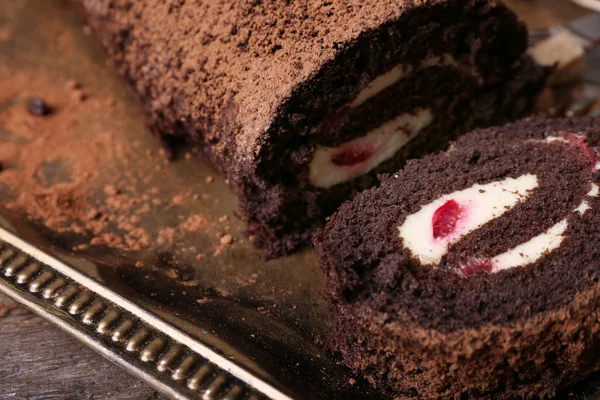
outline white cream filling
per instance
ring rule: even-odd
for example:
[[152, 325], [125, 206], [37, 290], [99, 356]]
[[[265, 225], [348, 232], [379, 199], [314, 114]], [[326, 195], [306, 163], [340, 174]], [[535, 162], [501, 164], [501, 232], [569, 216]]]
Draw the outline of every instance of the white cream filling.
[[[384, 161], [390, 158], [401, 148], [433, 121], [433, 115], [429, 109], [417, 109], [414, 114], [403, 114], [373, 130], [361, 137], [335, 148], [325, 147], [317, 147], [311, 160], [309, 177], [312, 184], [317, 187], [328, 188], [356, 177], [368, 172]], [[401, 64], [371, 81], [357, 96], [349, 105], [352, 109], [359, 106], [378, 94], [406, 77], [415, 70], [414, 66]], [[338, 152], [351, 146], [375, 146], [375, 155], [363, 163], [348, 167], [333, 165], [329, 159]], [[415, 68], [418, 71], [437, 66], [454, 66], [458, 67], [458, 63], [450, 53], [445, 53], [440, 56], [430, 57], [424, 60]], [[478, 71], [472, 69], [472, 75], [479, 77]]]
[[[417, 212], [408, 216], [404, 222], [399, 228], [400, 236], [405, 247], [424, 264], [429, 265], [438, 264], [443, 256], [447, 253], [449, 246], [457, 241], [462, 237], [485, 224], [491, 220], [497, 218], [512, 208], [518, 203], [529, 196], [538, 185], [537, 176], [528, 174], [515, 178], [511, 178], [483, 185], [476, 184], [466, 189], [445, 195], [424, 206]], [[440, 239], [435, 239], [433, 235], [432, 219], [435, 212], [449, 200], [453, 200], [466, 210], [463, 217], [459, 219], [452, 233]]]
[[[580, 215], [584, 215], [586, 211], [587, 211], [592, 208], [591, 207], [588, 202], [588, 201], [584, 200], [575, 210], [576, 213], [577, 211]], [[596, 184], [592, 184], [592, 187], [590, 191], [587, 195], [587, 196], [592, 197], [597, 197], [599, 193], [599, 188]]]
[[402, 65], [402, 64], [395, 67], [391, 70], [379, 76], [369, 83], [366, 88], [362, 90], [350, 105], [352, 107], [357, 107], [362, 104], [363, 104], [368, 100], [407, 76], [414, 69], [409, 65]]
[[548, 143], [550, 143], [558, 141], [566, 143], [570, 143], [569, 142], [567, 139], [560, 137], [552, 136], [550, 136], [544, 139], [544, 141]]
[[[543, 233], [491, 259], [492, 268], [491, 272], [496, 272], [516, 267], [524, 266], [535, 262], [545, 255], [560, 247], [565, 238], [564, 234], [568, 228], [568, 221], [566, 218], [551, 227]], [[582, 215], [587, 211], [591, 209], [589, 202], [585, 200], [573, 211]], [[590, 191], [585, 195], [588, 197], [598, 197], [600, 190], [598, 185], [592, 183]], [[448, 196], [443, 196], [444, 201], [438, 200], [431, 204], [437, 203], [439, 206], [448, 200]], [[426, 223], [432, 219], [429, 218], [418, 223]], [[441, 259], [442, 253], [435, 261], [438, 264]], [[457, 196], [451, 195], [456, 202]], [[433, 212], [428, 213], [433, 217], [434, 208]], [[406, 239], [403, 238], [406, 247]], [[422, 241], [427, 238], [421, 238]], [[423, 258], [419, 257], [422, 262]], [[460, 234], [458, 237], [464, 236]], [[425, 261], [429, 261], [426, 257]], [[414, 255], [414, 250], [411, 250]], [[419, 213], [423, 210], [422, 208]]]
[[[536, 262], [544, 255], [560, 247], [565, 237], [564, 234], [568, 227], [567, 219], [563, 219], [545, 232], [522, 244], [504, 253], [493, 258], [492, 261], [493, 267], [491, 272], [496, 272], [502, 270], [515, 267], [522, 266]], [[573, 211], [582, 215], [592, 207], [585, 200]], [[598, 197], [599, 191], [598, 185], [592, 184], [587, 196], [592, 197]]]
[[[466, 228], [467, 224], [459, 220], [454, 230], [450, 235], [439, 240], [433, 239], [432, 227], [432, 221], [435, 211], [449, 200], [453, 199], [466, 209], [466, 214], [472, 213], [473, 208], [463, 200], [464, 193], [469, 193], [470, 196], [479, 197], [470, 202], [487, 201], [472, 189], [479, 187], [475, 185], [471, 188], [444, 196], [423, 207], [416, 213], [408, 217], [400, 228], [400, 235], [406, 248], [424, 264], [438, 264], [447, 252], [449, 245], [455, 242], [461, 237], [474, 230]], [[490, 259], [492, 267], [491, 272], [496, 272], [511, 268], [523, 266], [536, 262], [545, 255], [560, 247], [565, 237], [565, 233], [569, 226], [567, 217], [541, 234], [505, 252]], [[589, 201], [585, 199], [572, 211], [582, 216], [591, 208]], [[593, 182], [586, 197], [598, 197], [600, 193], [600, 187]], [[566, 138], [558, 137], [548, 137], [542, 142], [551, 143], [558, 141], [570, 143]], [[475, 228], [503, 214], [499, 213], [490, 217]], [[595, 166], [596, 170], [600, 169], [600, 161]], [[517, 179], [528, 177], [534, 175], [525, 175]]]
[[[389, 87], [393, 85], [410, 74], [413, 70], [413, 66], [400, 64], [389, 71], [379, 76], [370, 82], [358, 95], [350, 105], [351, 107], [355, 107], [359, 106]], [[421, 62], [416, 71], [418, 71], [435, 66], [444, 66], [448, 65], [457, 67], [458, 63], [450, 53], [445, 53], [440, 57], [430, 57]]]
[[586, 211], [588, 211], [591, 207], [587, 201], [583, 201], [575, 210], [575, 212], [579, 213], [580, 215], [584, 215]]
[[568, 224], [566, 218], [550, 228], [545, 232], [520, 245], [508, 251], [497, 256], [492, 259], [492, 272], [497, 272], [502, 270], [525, 265], [535, 262], [545, 254], [559, 248], [564, 238], [564, 232], [568, 229]]
[[[393, 156], [396, 152], [417, 135], [434, 120], [431, 110], [418, 108], [412, 113], [405, 113], [369, 132], [365, 135], [334, 148], [322, 146], [317, 146], [309, 167], [309, 180], [315, 187], [328, 188], [366, 173]], [[332, 159], [335, 155], [353, 147], [360, 148], [372, 148], [372, 155], [363, 162], [349, 166], [341, 166], [333, 164]]]

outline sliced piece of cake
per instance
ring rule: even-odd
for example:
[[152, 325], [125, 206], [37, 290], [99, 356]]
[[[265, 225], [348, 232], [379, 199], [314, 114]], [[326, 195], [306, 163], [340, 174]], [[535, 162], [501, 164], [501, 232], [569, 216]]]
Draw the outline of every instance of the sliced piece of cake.
[[327, 343], [353, 370], [394, 394], [423, 399], [488, 398], [492, 399], [545, 398], [599, 369], [600, 327], [600, 215], [598, 149], [600, 145], [600, 120], [534, 120], [474, 132], [460, 138], [447, 152], [408, 162], [404, 169], [384, 180], [381, 187], [363, 192], [339, 209], [314, 239], [325, 277], [325, 298], [332, 313], [333, 323]]

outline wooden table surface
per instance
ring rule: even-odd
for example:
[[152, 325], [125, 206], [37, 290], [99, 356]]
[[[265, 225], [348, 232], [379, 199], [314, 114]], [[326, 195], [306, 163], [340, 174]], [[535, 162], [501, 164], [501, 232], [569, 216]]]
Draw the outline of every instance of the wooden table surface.
[[[165, 397], [103, 358], [47, 322], [32, 314], [9, 299], [0, 295], [0, 400], [11, 399], [37, 399], [41, 400], [68, 399], [164, 399]], [[584, 10], [570, 4], [565, 0], [506, 0], [532, 28], [548, 27], [585, 14]]]
[[33, 400], [84, 399], [109, 399], [113, 400], [138, 399], [167, 399], [156, 391], [125, 372], [54, 326], [38, 317], [9, 299], [0, 295], [0, 400], [29, 399]]

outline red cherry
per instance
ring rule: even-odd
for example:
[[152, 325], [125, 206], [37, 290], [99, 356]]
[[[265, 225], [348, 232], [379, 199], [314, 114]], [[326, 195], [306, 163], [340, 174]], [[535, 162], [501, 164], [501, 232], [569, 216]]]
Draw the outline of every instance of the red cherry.
[[597, 157], [596, 150], [586, 145], [586, 137], [582, 135], [577, 135], [572, 133], [566, 132], [560, 132], [560, 137], [567, 140], [571, 144], [579, 148], [585, 156], [589, 158], [592, 166], [596, 166]]
[[372, 156], [374, 152], [372, 146], [363, 146], [353, 145], [355, 146], [350, 146], [338, 152], [331, 157], [331, 161], [334, 165], [342, 167], [350, 167], [364, 162]]
[[449, 200], [435, 211], [432, 218], [433, 236], [436, 239], [442, 238], [453, 232], [457, 223], [463, 215], [464, 209], [461, 205], [454, 200]]
[[493, 268], [493, 264], [492, 260], [486, 259], [475, 259], [475, 258], [468, 261], [465, 265], [461, 266], [459, 270], [463, 275], [468, 276], [481, 272], [490, 273]]

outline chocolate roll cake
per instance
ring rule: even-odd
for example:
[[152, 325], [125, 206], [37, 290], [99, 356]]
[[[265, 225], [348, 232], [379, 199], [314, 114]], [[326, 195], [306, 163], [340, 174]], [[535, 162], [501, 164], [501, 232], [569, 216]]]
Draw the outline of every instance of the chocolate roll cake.
[[407, 162], [405, 169], [384, 179], [380, 187], [363, 192], [342, 207], [315, 236], [315, 243], [325, 277], [324, 294], [334, 321], [327, 345], [341, 354], [346, 364], [376, 385], [402, 398], [437, 399], [489, 398], [493, 399], [544, 398], [600, 369], [600, 217], [598, 148], [600, 144], [600, 119], [579, 120], [532, 120], [475, 132], [462, 137], [446, 152]]
[[215, 167], [220, 170], [239, 198], [240, 212], [257, 244], [266, 246], [268, 256], [284, 254], [309, 241], [315, 228], [343, 202], [357, 192], [377, 183], [376, 173], [398, 170], [406, 160], [446, 146], [449, 140], [471, 127], [494, 124], [522, 116], [531, 107], [546, 78], [548, 70], [537, 65], [525, 53], [528, 38], [524, 25], [498, 0], [358, 0], [336, 1], [312, 0], [211, 1], [153, 0], [74, 0], [119, 71], [141, 101], [151, 129], [168, 145], [185, 142], [199, 146]]

